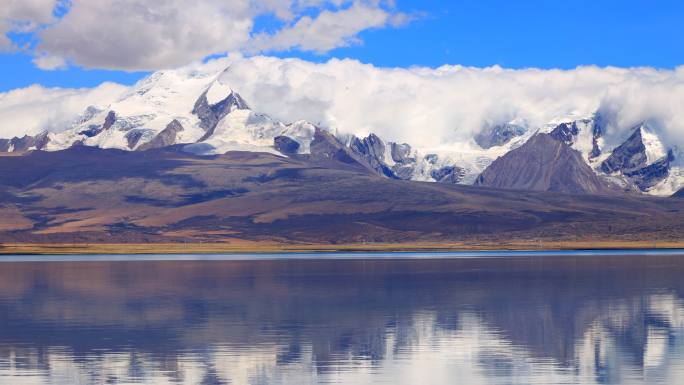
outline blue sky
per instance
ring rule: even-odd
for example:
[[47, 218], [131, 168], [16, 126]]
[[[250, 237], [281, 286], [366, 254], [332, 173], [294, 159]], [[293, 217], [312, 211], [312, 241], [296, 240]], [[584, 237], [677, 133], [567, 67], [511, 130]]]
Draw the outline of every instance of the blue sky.
[[[426, 66], [435, 67], [445, 64], [458, 64], [481, 67], [495, 65], [511, 68], [524, 68], [528, 67], [569, 69], [581, 65], [616, 66], [622, 67], [649, 66], [660, 68], [672, 68], [684, 63], [684, 1], [620, 1], [612, 0], [534, 1], [470, 0], [464, 1], [396, 0], [396, 11], [412, 15], [412, 21], [400, 27], [389, 26], [362, 30], [355, 36], [362, 42], [349, 47], [335, 48], [326, 53], [316, 53], [294, 49], [283, 51], [267, 51], [267, 54], [283, 57], [297, 57], [318, 62], [332, 58], [352, 58], [379, 66], [388, 67]], [[58, 70], [41, 70], [32, 63], [32, 52], [14, 52], [0, 53], [0, 65], [4, 73], [0, 81], [0, 92], [37, 83], [51, 87], [92, 87], [104, 81], [111, 81], [129, 84], [146, 75], [146, 71], [134, 72], [85, 68], [74, 65]], [[280, 27], [279, 22], [269, 17], [256, 18], [256, 31], [269, 31]]]

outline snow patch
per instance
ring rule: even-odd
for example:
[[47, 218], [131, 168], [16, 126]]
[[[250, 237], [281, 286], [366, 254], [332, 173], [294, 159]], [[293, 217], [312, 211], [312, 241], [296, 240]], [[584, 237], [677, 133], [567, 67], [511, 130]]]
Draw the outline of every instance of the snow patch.
[[645, 124], [640, 127], [641, 133], [642, 141], [645, 147], [645, 151], [647, 158], [647, 164], [651, 164], [667, 156], [667, 150], [656, 134]]
[[300, 121], [287, 125], [281, 122], [275, 121], [266, 115], [257, 113], [250, 110], [234, 110], [223, 118], [216, 127], [212, 136], [203, 142], [212, 146], [218, 151], [224, 148], [256, 148], [261, 149], [270, 148], [272, 153], [277, 153], [272, 147], [276, 136], [287, 136], [297, 141], [300, 145], [298, 152], [302, 154], [310, 153], [310, 147], [315, 131], [315, 125], [304, 121]]
[[233, 92], [231, 88], [227, 84], [222, 83], [220, 79], [213, 81], [206, 92], [207, 102], [211, 105], [217, 104], [223, 100], [227, 97]]
[[391, 153], [392, 151], [392, 143], [390, 142], [384, 143], [383, 141], [384, 145], [383, 161], [387, 166], [392, 167], [396, 164], [393, 158]]
[[261, 146], [231, 141], [215, 141], [213, 142], [203, 142], [185, 145], [183, 151], [197, 155], [205, 156], [210, 155], [218, 155], [233, 151], [259, 152], [266, 153], [270, 153], [281, 156], [285, 156], [277, 151], [271, 146]]
[[679, 191], [684, 185], [684, 150], [677, 147], [672, 149], [674, 158], [670, 163], [669, 175], [663, 180], [648, 191], [649, 195], [664, 196], [670, 196]]
[[314, 137], [316, 127], [312, 124], [306, 121], [298, 121], [291, 124], [285, 126], [285, 128], [282, 132], [281, 135], [287, 136], [297, 141], [300, 145], [298, 152], [300, 154], [310, 154], [310, 147]]
[[579, 151], [587, 164], [593, 163], [588, 159], [591, 153], [593, 148], [593, 133], [595, 121], [594, 118], [585, 118], [587, 119], [582, 119], [575, 122], [576, 126], [578, 130], [578, 133], [571, 147]]

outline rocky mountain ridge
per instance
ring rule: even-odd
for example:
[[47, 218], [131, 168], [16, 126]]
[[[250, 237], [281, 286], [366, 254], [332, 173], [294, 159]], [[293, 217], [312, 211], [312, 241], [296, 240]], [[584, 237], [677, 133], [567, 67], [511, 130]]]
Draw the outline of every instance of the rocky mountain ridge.
[[[63, 150], [76, 146], [84, 146], [132, 151], [142, 151], [182, 144], [182, 150], [197, 155], [215, 155], [233, 151], [268, 152], [288, 157], [320, 159], [345, 157], [349, 161], [354, 161], [382, 176], [394, 179], [415, 179], [417, 174], [427, 175], [427, 180], [446, 183], [458, 183], [463, 177], [463, 169], [438, 161], [438, 155], [423, 156], [409, 145], [387, 142], [374, 134], [364, 137], [337, 135], [326, 129], [305, 121], [286, 124], [251, 110], [247, 102], [236, 92], [208, 73], [185, 76], [177, 71], [161, 71], [142, 81], [120, 100], [107, 108], [89, 107], [82, 116], [77, 118], [69, 129], [59, 133], [45, 132], [32, 136], [0, 140], [0, 152], [23, 152], [36, 150], [53, 151]], [[193, 102], [189, 101], [194, 93], [199, 95]]]
[[105, 108], [91, 106], [65, 130], [0, 140], [0, 152], [55, 151], [81, 146], [138, 151], [180, 145], [182, 151], [203, 156], [223, 154], [230, 151], [266, 152], [288, 157], [320, 159], [346, 157], [381, 176], [394, 179], [426, 181], [456, 184], [473, 184], [503, 188], [595, 193], [611, 190], [634, 191], [669, 197], [684, 186], [684, 163], [678, 149], [665, 145], [649, 122], [639, 123], [630, 130], [631, 135], [615, 145], [606, 143], [605, 136], [611, 122], [598, 112], [590, 117], [567, 119], [536, 129], [519, 119], [495, 124], [488, 123], [473, 139], [468, 151], [460, 147], [452, 151], [417, 149], [408, 144], [388, 141], [372, 133], [362, 138], [337, 132], [306, 121], [284, 123], [252, 110], [246, 100], [224, 83], [220, 75], [229, 69], [195, 70], [180, 69], [155, 73], [137, 84], [118, 101]]
[[[620, 191], [642, 192], [666, 196], [673, 194], [684, 182], [682, 176], [681, 157], [676, 154], [676, 148], [667, 148], [654, 132], [653, 128], [646, 122], [639, 123], [630, 130], [631, 135], [611, 150], [605, 150], [604, 136], [605, 129], [601, 115], [597, 114], [592, 117], [560, 123], [546, 130], [540, 130], [520, 147], [512, 150], [492, 163], [479, 177], [475, 184], [494, 187], [519, 189], [523, 188], [536, 190], [593, 193], [599, 191]], [[546, 156], [555, 149], [567, 156], [560, 158]], [[550, 183], [551, 179], [563, 180], [563, 183]], [[571, 156], [569, 150], [577, 153]], [[586, 174], [587, 169], [594, 175]]]
[[584, 193], [597, 194], [606, 194], [615, 189], [615, 187], [597, 175], [583, 159], [579, 151], [572, 149], [566, 141], [560, 140], [554, 135], [555, 131], [550, 134], [540, 133], [536, 134], [522, 146], [509, 152], [496, 160], [477, 178], [476, 185], [508, 189], [546, 191], [562, 192], [580, 194]]

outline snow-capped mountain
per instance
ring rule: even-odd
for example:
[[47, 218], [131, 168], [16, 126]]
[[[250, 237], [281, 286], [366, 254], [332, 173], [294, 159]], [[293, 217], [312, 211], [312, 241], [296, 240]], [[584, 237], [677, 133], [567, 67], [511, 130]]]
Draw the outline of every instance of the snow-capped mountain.
[[602, 180], [585, 161], [580, 153], [563, 141], [556, 138], [553, 134], [537, 133], [522, 146], [509, 152], [496, 160], [477, 178], [476, 185], [510, 189], [551, 191], [577, 194], [584, 193], [604, 194], [609, 192], [613, 189], [612, 185]]
[[679, 168], [676, 163], [675, 149], [667, 149], [649, 125], [645, 123], [641, 123], [633, 129], [632, 133], [624, 142], [614, 149], [610, 155], [601, 163], [600, 170], [609, 175], [617, 175], [625, 178], [636, 185], [641, 191], [652, 191], [657, 194], [672, 195], [676, 190], [671, 187], [681, 182], [678, 178]]
[[[557, 154], [568, 154], [566, 148], [576, 150], [590, 170], [603, 181], [603, 189], [618, 189], [628, 191], [639, 191], [653, 195], [670, 196], [684, 185], [684, 179], [682, 171], [682, 156], [676, 147], [669, 148], [662, 140], [649, 122], [642, 122], [628, 130], [629, 136], [625, 138], [612, 138], [613, 145], [607, 144], [606, 135], [610, 123], [602, 114], [597, 112], [591, 116], [582, 118], [571, 116], [555, 120], [537, 130], [533, 130], [532, 136], [545, 135], [564, 145], [559, 147], [548, 140], [531, 140], [525, 136], [525, 147], [518, 150], [516, 146], [505, 153], [515, 152], [517, 156], [511, 156], [496, 162], [496, 169], [489, 168], [478, 177], [477, 184], [503, 188], [521, 188], [521, 186], [536, 186], [540, 189], [551, 189], [555, 191], [567, 191], [570, 186], [592, 186], [584, 192], [596, 191], [596, 180], [579, 171], [584, 165], [566, 161], [558, 163], [558, 156], [549, 157], [540, 164], [532, 159], [547, 152], [549, 146], [557, 148]], [[560, 178], [565, 181], [564, 185], [548, 184], [554, 178]], [[585, 191], [581, 188], [570, 188], [571, 191]], [[538, 172], [530, 172], [534, 168]], [[516, 179], [510, 176], [517, 175]]]
[[[304, 121], [285, 123], [253, 110], [243, 98], [225, 82], [223, 73], [230, 70], [209, 65], [157, 72], [139, 82], [118, 100], [109, 106], [90, 106], [61, 132], [45, 132], [38, 135], [0, 140], [0, 152], [40, 150], [57, 151], [80, 145], [131, 151], [141, 151], [176, 145], [184, 151], [198, 155], [214, 155], [234, 151], [268, 152], [289, 157], [307, 157], [321, 160], [345, 157], [382, 176], [398, 179], [466, 184], [486, 184], [490, 180], [498, 180], [496, 187], [549, 186], [534, 180], [518, 180], [546, 175], [550, 178], [559, 173], [566, 179], [581, 174], [584, 181], [572, 181], [572, 185], [596, 185], [596, 180], [568, 162], [541, 164], [538, 173], [515, 172], [516, 177], [498, 175], [490, 167], [494, 161], [526, 145], [522, 151], [546, 153], [548, 149], [530, 149], [530, 145], [543, 146], [552, 142], [530, 139], [543, 134], [580, 153], [581, 157], [577, 158], [563, 148], [557, 148], [569, 159], [582, 159], [595, 175], [610, 185], [657, 195], [671, 195], [684, 186], [684, 157], [679, 149], [667, 146], [648, 122], [638, 124], [615, 145], [608, 145], [605, 138], [609, 122], [599, 113], [586, 117], [561, 117], [541, 127], [531, 127], [524, 118], [498, 123], [487, 122], [481, 131], [469, 141], [436, 148], [415, 148], [408, 144], [389, 141], [372, 134], [362, 137], [341, 133]], [[527, 156], [507, 157], [516, 160], [515, 168], [528, 167], [522, 162]], [[497, 162], [496, 169], [505, 172], [512, 169], [504, 161]], [[589, 191], [600, 191], [599, 187], [592, 187]]]
[[[45, 132], [37, 136], [0, 140], [0, 151], [62, 150], [75, 146], [85, 146], [133, 151], [140, 151], [180, 144], [183, 151], [199, 155], [214, 155], [234, 151], [268, 152], [286, 156], [331, 157], [330, 151], [344, 149], [345, 153], [368, 168], [386, 177], [455, 183], [463, 180], [464, 170], [453, 165], [448, 158], [441, 158], [435, 154], [423, 155], [409, 145], [386, 142], [372, 134], [365, 138], [346, 135], [322, 134], [327, 130], [306, 121], [284, 123], [252, 110], [244, 99], [220, 79], [223, 70], [193, 68], [157, 72], [141, 81], [116, 102], [108, 106], [90, 106], [80, 116], [75, 118], [72, 125], [62, 132]], [[319, 154], [312, 154], [312, 142], [317, 138], [329, 142], [326, 146], [317, 146]]]
[[612, 148], [605, 145], [606, 122], [603, 117], [598, 113], [590, 117], [559, 124], [549, 133], [555, 138], [567, 144], [581, 153], [583, 158], [599, 176], [605, 177], [614, 183], [627, 187], [632, 187], [638, 190], [655, 195], [671, 195], [684, 184], [677, 148], [668, 148], [658, 136], [654, 128], [647, 122], [641, 122], [627, 131], [631, 134]]

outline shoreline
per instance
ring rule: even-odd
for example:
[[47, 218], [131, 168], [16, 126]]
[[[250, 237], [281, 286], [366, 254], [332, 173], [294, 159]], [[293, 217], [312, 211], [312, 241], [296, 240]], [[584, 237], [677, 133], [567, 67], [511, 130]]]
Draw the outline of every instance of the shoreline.
[[129, 254], [134, 255], [167, 254], [249, 254], [300, 253], [347, 253], [414, 252], [469, 252], [537, 251], [636, 250], [669, 250], [684, 249], [684, 241], [647, 242], [643, 241], [577, 241], [529, 242], [519, 242], [479, 243], [471, 242], [449, 243], [377, 243], [323, 244], [295, 244], [248, 242], [202, 243], [182, 243], [112, 244], [102, 243], [72, 244], [68, 243], [60, 244], [34, 244], [14, 243], [0, 244], [0, 255], [110, 255]]

